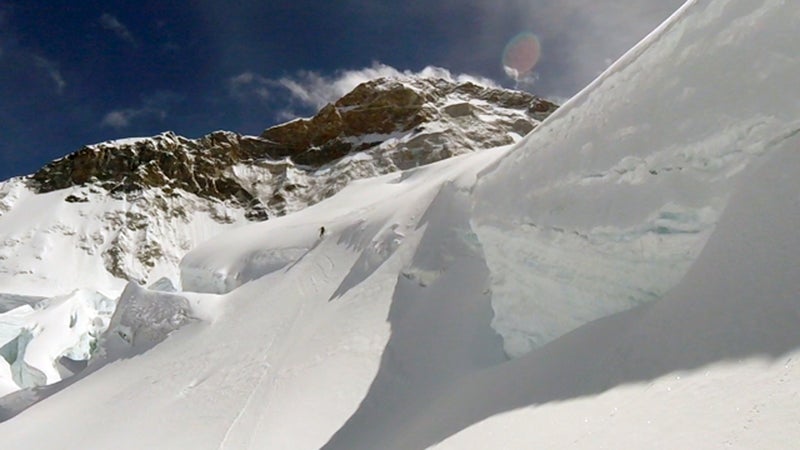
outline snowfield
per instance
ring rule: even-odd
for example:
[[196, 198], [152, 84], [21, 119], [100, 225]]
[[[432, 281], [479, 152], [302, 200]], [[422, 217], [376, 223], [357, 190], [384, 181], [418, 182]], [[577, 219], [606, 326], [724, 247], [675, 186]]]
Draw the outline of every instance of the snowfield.
[[[656, 448], [788, 448], [800, 441], [800, 250], [800, 102], [795, 94], [800, 64], [796, 34], [800, 11], [792, 2], [768, 0], [692, 0], [520, 143], [354, 183], [330, 199], [288, 216], [226, 232], [200, 245], [180, 261], [180, 287], [163, 280], [147, 288], [129, 283], [111, 317], [89, 315], [80, 305], [105, 300], [83, 291], [61, 300], [80, 324], [109, 320], [87, 369], [53, 386], [24, 389], [0, 398], [2, 448], [177, 449]], [[64, 350], [42, 332], [37, 339], [0, 348], [0, 380], [58, 376], [31, 357]], [[23, 328], [35, 298], [6, 296], [0, 302], [12, 308], [0, 320]], [[50, 333], [84, 332], [70, 321], [46, 327]]]

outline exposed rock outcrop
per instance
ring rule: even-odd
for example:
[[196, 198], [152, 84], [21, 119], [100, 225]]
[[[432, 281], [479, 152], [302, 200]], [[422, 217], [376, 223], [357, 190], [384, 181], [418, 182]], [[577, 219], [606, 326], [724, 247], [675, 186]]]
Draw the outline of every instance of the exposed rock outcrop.
[[[362, 84], [333, 104], [326, 105], [314, 118], [297, 120], [267, 129], [261, 136], [275, 144], [280, 156], [290, 156], [295, 163], [317, 167], [356, 151], [361, 151], [377, 146], [399, 133], [411, 132], [427, 123], [464, 122], [474, 121], [482, 125], [481, 133], [472, 133], [467, 140], [452, 139], [454, 145], [461, 144], [465, 150], [476, 150], [514, 142], [508, 135], [509, 130], [523, 136], [557, 108], [554, 104], [524, 92], [485, 87], [470, 83], [456, 83], [441, 79], [412, 79], [396, 80], [378, 79]], [[442, 130], [439, 141], [456, 137], [464, 124], [453, 124], [461, 125]], [[452, 154], [442, 154], [426, 158], [426, 163], [452, 156]], [[497, 114], [497, 109], [506, 109], [506, 114]], [[510, 111], [518, 113], [505, 118]], [[425, 129], [420, 127], [419, 134]]]
[[[372, 154], [381, 166], [362, 175], [369, 176], [437, 161], [457, 154], [513, 143], [514, 135], [523, 136], [556, 109], [555, 105], [527, 93], [479, 86], [471, 83], [456, 83], [441, 79], [378, 79], [362, 84], [333, 104], [327, 105], [313, 118], [296, 120], [269, 128], [259, 137], [219, 131], [198, 139], [190, 139], [167, 132], [151, 138], [118, 140], [87, 146], [61, 159], [51, 162], [30, 177], [38, 193], [43, 193], [75, 186], [92, 185], [119, 197], [149, 188], [163, 188], [166, 193], [180, 190], [211, 200], [234, 203], [247, 209], [249, 219], [264, 220], [272, 213], [281, 214], [292, 210], [284, 204], [298, 186], [289, 182], [263, 197], [251, 183], [244, 182], [233, 168], [238, 165], [254, 165], [269, 172], [273, 181], [285, 178], [290, 164], [308, 174], [349, 155], [379, 147], [382, 155]], [[338, 181], [321, 189], [330, 195], [341, 187]], [[305, 195], [304, 204], [327, 196]], [[80, 202], [85, 200], [78, 196], [70, 196], [67, 201]]]
[[[178, 189], [204, 198], [222, 201], [232, 201], [247, 208], [254, 220], [267, 219], [264, 206], [233, 177], [230, 168], [237, 163], [266, 157], [267, 144], [259, 138], [218, 131], [197, 140], [188, 139], [168, 132], [147, 139], [113, 141], [87, 146], [76, 152], [48, 164], [30, 177], [40, 193], [89, 184], [102, 189], [117, 197], [150, 188], [162, 188], [168, 193]], [[81, 197], [71, 196], [66, 201], [77, 202], [83, 201]]]
[[[334, 103], [324, 107], [312, 118], [295, 120], [266, 129], [261, 136], [245, 136], [220, 130], [198, 139], [190, 139], [168, 132], [152, 137], [119, 140], [90, 145], [43, 167], [24, 182], [37, 194], [65, 190], [63, 200], [82, 212], [106, 195], [122, 207], [99, 214], [98, 238], [85, 238], [77, 247], [100, 257], [107, 272], [118, 278], [145, 282], [153, 268], [175, 266], [185, 250], [192, 246], [180, 230], [191, 227], [199, 212], [223, 227], [236, 225], [242, 218], [258, 221], [294, 212], [333, 195], [351, 181], [432, 163], [452, 156], [513, 143], [525, 135], [556, 109], [556, 105], [526, 93], [445, 80], [407, 77], [400, 79], [379, 79], [363, 83]], [[0, 214], [12, 207], [17, 192], [0, 189]], [[26, 231], [16, 238], [19, 246], [36, 237]]]

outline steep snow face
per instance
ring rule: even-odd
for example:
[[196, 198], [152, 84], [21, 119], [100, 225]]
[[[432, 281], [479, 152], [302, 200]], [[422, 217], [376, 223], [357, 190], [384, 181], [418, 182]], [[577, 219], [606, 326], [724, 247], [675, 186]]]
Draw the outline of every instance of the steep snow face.
[[691, 3], [552, 117], [547, 125], [528, 139], [480, 180], [473, 222], [491, 268], [495, 329], [504, 336], [507, 353], [517, 357], [588, 321], [659, 298], [680, 279], [706, 240], [726, 202], [737, 177], [750, 162], [800, 130], [800, 104], [793, 94], [798, 49], [793, 35], [798, 12], [781, 2], [700, 1]]
[[[201, 242], [224, 230], [245, 222], [244, 211], [184, 193], [167, 194], [158, 188], [120, 198], [109, 197], [104, 191], [88, 186], [65, 189], [44, 194], [36, 194], [28, 188], [25, 179], [14, 179], [0, 184], [0, 201], [8, 205], [7, 211], [0, 216], [0, 235], [4, 239], [0, 251], [0, 292], [24, 295], [47, 296], [61, 295], [78, 288], [92, 288], [116, 298], [129, 278], [145, 284], [166, 276], [177, 281], [177, 265], [182, 255]], [[82, 198], [81, 202], [65, 201], [69, 197]]]
[[[799, 134], [775, 144], [734, 183], [735, 190], [711, 237], [687, 275], [661, 299], [651, 304], [588, 324], [514, 361], [470, 378], [437, 400], [426, 416], [419, 417], [420, 428], [407, 430], [412, 437], [434, 429], [456, 430], [468, 423], [476, 423], [442, 443], [438, 448], [450, 449], [498, 447], [593, 448], [674, 448], [699, 446], [705, 448], [791, 448], [800, 437], [796, 424], [800, 415], [795, 405], [800, 395], [800, 267], [797, 263], [800, 241], [797, 225], [800, 221], [800, 179], [796, 175], [800, 169]], [[430, 427], [444, 412], [471, 411], [447, 425], [440, 422]], [[491, 390], [492, 396], [472, 395]]]
[[[319, 251], [317, 247], [324, 241], [335, 238], [338, 245], [352, 250], [358, 258], [353, 270], [337, 292], [341, 293], [354, 287], [368, 278], [370, 273], [392, 256], [405, 242], [410, 229], [425, 227], [424, 221], [432, 196], [436, 196], [442, 185], [461, 180], [459, 186], [466, 189], [474, 182], [475, 174], [509, 150], [508, 146], [488, 150], [482, 154], [466, 155], [419, 168], [352, 183], [337, 195], [319, 204], [261, 226], [248, 226], [204, 243], [185, 256], [181, 263], [181, 283], [185, 291], [223, 294], [231, 292], [248, 283], [269, 275], [276, 276], [289, 270], [307, 255]], [[430, 267], [425, 270], [411, 270], [403, 275], [414, 279], [427, 280], [435, 279], [438, 268]]]

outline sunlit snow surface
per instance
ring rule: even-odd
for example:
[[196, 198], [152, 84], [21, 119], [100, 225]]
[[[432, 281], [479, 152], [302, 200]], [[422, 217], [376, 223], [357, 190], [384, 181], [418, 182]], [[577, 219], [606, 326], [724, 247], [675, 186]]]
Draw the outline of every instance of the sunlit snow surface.
[[800, 11], [787, 1], [710, 0], [691, 2], [519, 145], [468, 155], [410, 171], [357, 182], [330, 199], [292, 215], [225, 234], [192, 251], [181, 263], [182, 293], [128, 286], [90, 367], [56, 395], [61, 386], [21, 391], [0, 400], [0, 413], [11, 419], [0, 425], [3, 448], [81, 448], [336, 449], [491, 448], [790, 447], [800, 440], [796, 402], [800, 397], [797, 360], [800, 356], [800, 196], [800, 104], [793, 95], [800, 67], [795, 36]]
[[[97, 339], [109, 323], [117, 300], [126, 283], [110, 273], [112, 251], [117, 251], [117, 265], [142, 282], [153, 281], [165, 276], [177, 282], [179, 257], [197, 244], [245, 220], [241, 210], [226, 211], [232, 225], [214, 220], [217, 205], [202, 200], [192, 195], [168, 196], [158, 189], [142, 193], [140, 198], [126, 201], [80, 186], [36, 196], [22, 177], [0, 183], [0, 341], [0, 395], [22, 388], [55, 383], [83, 366], [95, 347]], [[144, 257], [155, 241], [158, 259], [153, 262]], [[65, 369], [59, 361], [64, 357], [78, 360], [72, 369]], [[79, 202], [64, 201], [70, 196], [86, 199]]]

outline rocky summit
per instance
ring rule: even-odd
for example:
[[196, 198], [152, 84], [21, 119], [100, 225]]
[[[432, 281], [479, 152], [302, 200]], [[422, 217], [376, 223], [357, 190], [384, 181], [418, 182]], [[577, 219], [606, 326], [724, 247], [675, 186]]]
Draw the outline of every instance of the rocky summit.
[[[294, 210], [298, 205], [287, 205], [291, 198], [304, 206], [331, 195], [352, 179], [381, 174], [433, 162], [459, 154], [508, 144], [531, 131], [537, 124], [555, 110], [556, 105], [527, 93], [480, 86], [472, 83], [457, 83], [442, 79], [377, 79], [360, 85], [336, 102], [323, 107], [313, 118], [296, 120], [269, 128], [258, 137], [218, 131], [198, 139], [190, 139], [168, 132], [151, 138], [118, 140], [87, 146], [74, 153], [46, 165], [29, 178], [37, 192], [44, 193], [76, 186], [94, 185], [118, 197], [148, 188], [163, 188], [168, 195], [180, 190], [211, 200], [231, 202], [246, 209], [251, 220], [262, 220]], [[336, 175], [326, 177], [327, 182], [286, 183], [290, 171], [313, 178], [316, 171], [347, 156], [367, 152], [376, 166], [371, 170], [348, 170], [348, 163], [336, 165]], [[242, 176], [239, 165], [247, 165], [269, 176], [260, 182]], [[81, 197], [72, 195], [66, 201], [79, 202]]]
[[[556, 109], [556, 105], [527, 93], [484, 87], [471, 83], [455, 83], [441, 79], [418, 79], [396, 80], [379, 79], [362, 84], [333, 104], [326, 105], [314, 118], [297, 120], [270, 128], [261, 136], [277, 144], [285, 156], [290, 156], [296, 163], [314, 166], [318, 166], [357, 151], [361, 151], [378, 146], [400, 133], [415, 134], [414, 144], [396, 148], [404, 155], [395, 161], [402, 166], [421, 157], [426, 164], [461, 152], [503, 145], [514, 142], [510, 134], [525, 135]], [[441, 124], [450, 126], [426, 129], [425, 124]], [[446, 151], [440, 151], [444, 144], [451, 144]]]
[[[60, 249], [89, 275], [95, 265], [114, 280], [152, 282], [155, 276], [175, 277], [179, 260], [190, 248], [226, 229], [250, 221], [260, 221], [294, 212], [333, 195], [352, 181], [428, 164], [454, 156], [517, 142], [556, 109], [556, 105], [527, 93], [441, 79], [407, 77], [400, 79], [378, 79], [361, 84], [339, 100], [322, 108], [314, 117], [292, 121], [266, 129], [260, 136], [246, 136], [220, 130], [195, 140], [167, 132], [152, 137], [123, 139], [90, 145], [50, 163], [32, 175], [0, 183], [0, 227], [6, 226], [5, 245], [0, 252], [0, 282], [4, 276], [19, 281], [31, 277], [29, 294], [49, 294], [33, 276], [48, 253]], [[10, 224], [11, 211], [35, 207], [36, 199], [44, 195], [58, 197], [67, 214], [43, 217], [37, 226]], [[71, 277], [65, 274], [59, 285], [81, 287], [82, 274]], [[37, 249], [27, 259], [19, 257], [27, 247]], [[62, 218], [74, 214], [74, 224]]]

